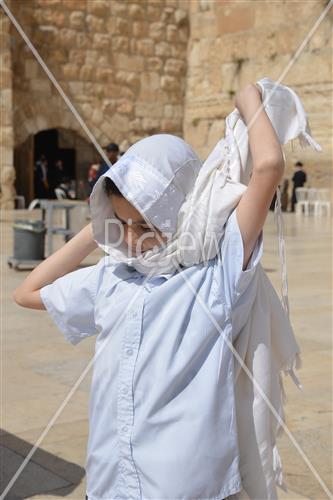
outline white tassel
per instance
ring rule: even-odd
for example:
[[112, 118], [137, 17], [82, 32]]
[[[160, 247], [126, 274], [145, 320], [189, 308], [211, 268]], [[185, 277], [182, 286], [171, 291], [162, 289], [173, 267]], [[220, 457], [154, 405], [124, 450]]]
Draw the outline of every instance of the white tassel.
[[299, 141], [300, 145], [303, 149], [307, 147], [307, 146], [311, 146], [317, 151], [322, 151], [322, 147], [318, 144], [308, 132], [304, 131], [299, 135]]
[[287, 315], [289, 318], [289, 310], [288, 287], [287, 271], [286, 262], [286, 254], [284, 237], [283, 230], [283, 222], [281, 206], [281, 193], [279, 187], [277, 187], [276, 194], [276, 199], [274, 211], [275, 217], [277, 222], [278, 232], [279, 253], [280, 263], [282, 271], [281, 300], [282, 304]]
[[283, 475], [281, 459], [277, 448], [276, 443], [273, 448], [273, 469], [275, 473], [275, 479], [276, 483], [281, 489], [287, 493], [289, 492], [288, 488], [285, 482], [284, 483]]

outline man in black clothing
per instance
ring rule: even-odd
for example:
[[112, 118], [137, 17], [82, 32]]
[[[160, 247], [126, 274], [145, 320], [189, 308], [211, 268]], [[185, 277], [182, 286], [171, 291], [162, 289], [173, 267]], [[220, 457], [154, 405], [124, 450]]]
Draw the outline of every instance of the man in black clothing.
[[292, 196], [291, 203], [291, 212], [295, 212], [295, 204], [297, 203], [296, 194], [296, 188], [301, 187], [305, 186], [304, 185], [307, 181], [307, 177], [306, 173], [303, 169], [303, 163], [299, 161], [298, 160], [295, 164], [296, 170], [292, 178], [293, 186]]

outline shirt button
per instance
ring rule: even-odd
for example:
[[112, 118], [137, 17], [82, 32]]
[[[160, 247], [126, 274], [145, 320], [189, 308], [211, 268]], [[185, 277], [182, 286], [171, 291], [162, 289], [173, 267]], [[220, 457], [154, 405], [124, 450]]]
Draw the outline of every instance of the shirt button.
[[123, 395], [124, 394], [127, 394], [128, 392], [128, 387], [124, 387], [122, 390]]
[[126, 352], [127, 355], [130, 356], [133, 354], [133, 350], [131, 349], [127, 349]]
[[128, 427], [127, 426], [123, 426], [122, 428], [123, 432], [127, 433], [126, 432], [128, 431]]
[[135, 318], [137, 317], [137, 312], [133, 311], [135, 312], [132, 312], [132, 317]]

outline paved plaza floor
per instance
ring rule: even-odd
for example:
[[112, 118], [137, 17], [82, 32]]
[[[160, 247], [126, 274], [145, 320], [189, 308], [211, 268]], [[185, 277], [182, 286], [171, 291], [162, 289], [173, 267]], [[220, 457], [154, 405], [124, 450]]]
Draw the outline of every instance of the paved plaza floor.
[[[2, 312], [2, 368], [3, 386], [2, 451], [5, 465], [4, 480], [8, 482], [20, 466], [34, 444], [39, 440], [37, 449], [16, 481], [7, 497], [13, 500], [22, 498], [53, 499], [64, 497], [73, 500], [83, 500], [85, 495], [85, 475], [84, 468], [88, 429], [88, 400], [91, 372], [71, 391], [93, 354], [94, 338], [88, 338], [76, 346], [69, 344], [53, 324], [46, 312], [20, 308], [11, 300], [11, 293], [29, 272], [8, 269], [7, 259], [12, 253], [12, 223], [15, 218], [40, 218], [39, 210], [30, 211], [2, 212]], [[328, 499], [320, 484], [321, 479], [332, 492], [332, 440], [330, 426], [332, 422], [332, 326], [331, 319], [332, 285], [330, 219], [298, 216], [284, 213], [291, 318], [302, 352], [303, 368], [297, 373], [304, 387], [302, 392], [286, 377], [285, 388], [288, 399], [286, 410], [287, 426], [311, 465], [310, 469], [287, 435], [279, 437], [279, 448], [284, 469], [285, 480], [289, 488], [289, 493], [278, 492], [281, 499]], [[275, 220], [271, 212], [265, 224], [263, 265], [280, 296], [281, 275], [279, 265]], [[84, 263], [93, 265], [103, 255], [98, 249]], [[62, 244], [61, 238], [57, 236], [56, 247]]]

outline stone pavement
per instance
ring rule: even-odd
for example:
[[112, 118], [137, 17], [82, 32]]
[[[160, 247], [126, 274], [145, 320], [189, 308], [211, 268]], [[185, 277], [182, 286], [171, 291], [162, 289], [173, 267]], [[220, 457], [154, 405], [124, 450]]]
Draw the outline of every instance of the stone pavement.
[[[28, 218], [26, 211], [2, 212], [1, 247], [3, 309], [2, 314], [3, 404], [3, 455], [6, 465], [4, 484], [8, 482], [60, 407], [93, 354], [94, 338], [86, 339], [75, 347], [65, 341], [45, 312], [20, 308], [11, 299], [11, 293], [27, 274], [27, 271], [15, 271], [8, 268], [6, 261], [12, 250], [12, 218]], [[331, 220], [298, 217], [294, 214], [284, 214], [285, 226], [291, 319], [302, 350], [303, 368], [297, 373], [304, 387], [301, 393], [290, 380], [285, 379], [285, 388], [288, 398], [286, 413], [288, 427], [317, 472], [332, 492], [332, 440], [330, 431], [332, 404], [331, 307]], [[72, 500], [83, 500], [85, 495], [85, 479], [84, 468], [88, 429], [88, 394], [91, 376], [90, 372], [79, 386], [47, 433], [7, 497], [13, 500], [21, 498], [54, 499], [64, 496]], [[279, 492], [280, 499], [324, 499], [328, 497], [287, 436], [278, 439], [285, 479], [290, 493]], [[263, 265], [277, 290], [281, 289], [275, 223], [271, 212], [265, 224]], [[93, 265], [102, 255], [98, 249], [84, 263]], [[30, 218], [39, 218], [39, 210], [28, 213]], [[62, 244], [62, 239], [58, 237], [56, 247]]]

